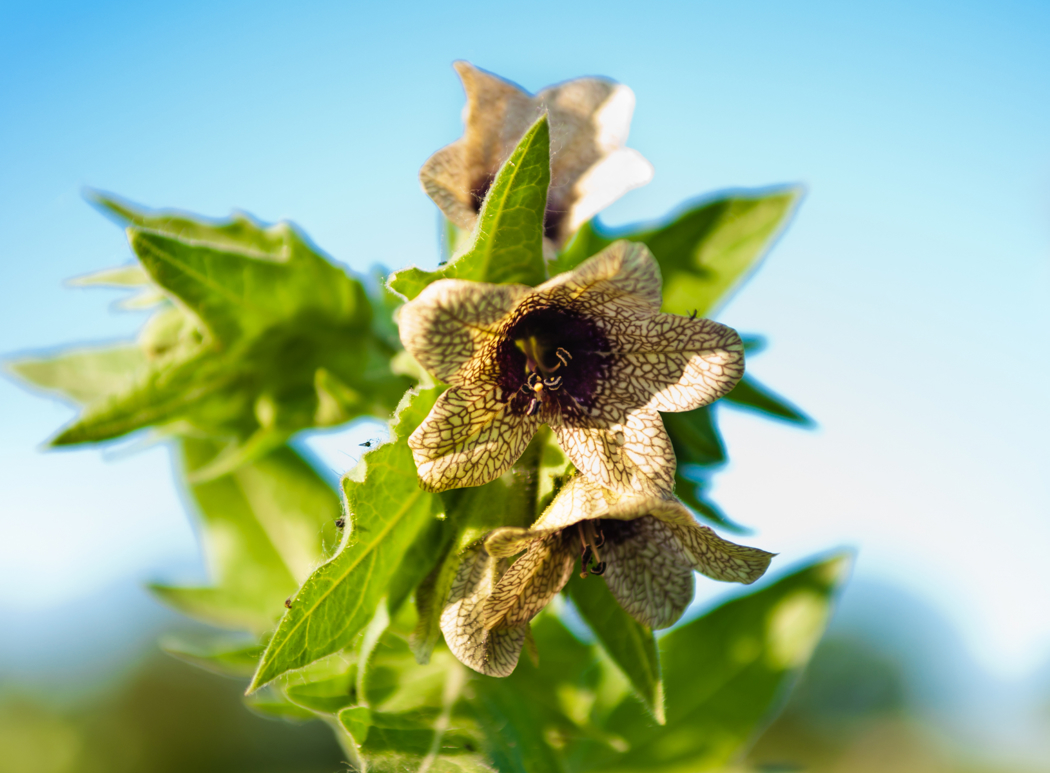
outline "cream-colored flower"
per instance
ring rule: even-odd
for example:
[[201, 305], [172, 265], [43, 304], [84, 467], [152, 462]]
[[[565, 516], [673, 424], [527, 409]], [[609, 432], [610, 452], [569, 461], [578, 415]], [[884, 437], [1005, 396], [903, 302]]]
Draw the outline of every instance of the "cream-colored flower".
[[407, 351], [438, 379], [451, 385], [409, 440], [423, 488], [433, 491], [481, 485], [501, 476], [518, 459], [542, 422], [552, 427], [563, 450], [582, 474], [613, 491], [669, 494], [673, 487], [675, 457], [659, 412], [687, 411], [711, 403], [732, 389], [744, 372], [744, 354], [737, 332], [713, 321], [660, 313], [661, 283], [657, 265], [645, 245], [619, 241], [579, 266], [535, 288], [518, 285], [495, 285], [459, 280], [438, 280], [402, 308], [399, 321], [401, 339]]
[[463, 137], [434, 154], [421, 169], [420, 178], [424, 189], [454, 225], [471, 230], [484, 198], [500, 166], [508, 158], [527, 129], [546, 110], [549, 116], [551, 131], [551, 180], [545, 222], [546, 237], [559, 249], [582, 224], [631, 189], [645, 184], [652, 178], [652, 167], [637, 151], [625, 147], [635, 98], [628, 87], [601, 78], [581, 78], [552, 86], [533, 96], [499, 77], [461, 61], [454, 65], [462, 80], [468, 100], [464, 112], [465, 131]]
[[[440, 624], [452, 652], [468, 666], [488, 675], [505, 676], [514, 669], [531, 619], [566, 585], [579, 556], [583, 575], [601, 575], [619, 604], [635, 619], [656, 630], [676, 623], [694, 596], [694, 570], [717, 580], [750, 584], [763, 575], [774, 554], [722, 540], [709, 528], [700, 525], [683, 505], [673, 498], [619, 495], [578, 476], [565, 485], [539, 520], [529, 529], [505, 527], [489, 534], [482, 545], [467, 550]], [[497, 580], [498, 567], [510, 557], [525, 551]]]

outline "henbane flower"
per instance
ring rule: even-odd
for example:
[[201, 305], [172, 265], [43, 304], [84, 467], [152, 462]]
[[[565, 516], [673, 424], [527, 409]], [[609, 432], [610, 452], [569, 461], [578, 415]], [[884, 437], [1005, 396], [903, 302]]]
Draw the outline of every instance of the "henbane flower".
[[711, 320], [659, 313], [661, 281], [657, 264], [644, 245], [620, 241], [569, 271], [535, 288], [447, 279], [435, 282], [400, 310], [400, 337], [406, 349], [435, 377], [451, 385], [409, 440], [423, 488], [433, 491], [486, 484], [503, 474], [518, 459], [542, 422], [550, 425], [572, 463], [595, 482], [619, 492], [671, 493], [676, 460], [659, 412], [687, 411], [711, 403], [732, 389], [744, 372], [744, 354], [737, 332]]
[[[694, 570], [717, 580], [750, 584], [763, 575], [774, 554], [722, 540], [709, 528], [700, 525], [683, 505], [673, 498], [619, 495], [578, 476], [566, 483], [541, 518], [529, 529], [505, 527], [489, 534], [482, 545], [467, 550], [442, 617], [442, 630], [453, 653], [465, 664], [485, 674], [503, 676], [513, 671], [531, 619], [566, 585], [579, 557], [583, 576], [601, 575], [619, 604], [635, 619], [656, 630], [676, 623], [694, 596]], [[525, 551], [497, 580], [496, 568], [508, 558]]]
[[419, 172], [422, 186], [451, 222], [464, 229], [472, 229], [484, 197], [502, 163], [507, 159], [527, 129], [546, 110], [549, 114], [551, 130], [551, 180], [545, 220], [545, 235], [557, 248], [563, 245], [579, 226], [631, 189], [647, 183], [652, 178], [652, 167], [637, 151], [625, 147], [635, 98], [629, 88], [602, 78], [581, 78], [550, 87], [533, 96], [501, 78], [461, 61], [454, 65], [462, 80], [468, 100], [464, 112], [465, 133], [462, 138], [432, 155]]

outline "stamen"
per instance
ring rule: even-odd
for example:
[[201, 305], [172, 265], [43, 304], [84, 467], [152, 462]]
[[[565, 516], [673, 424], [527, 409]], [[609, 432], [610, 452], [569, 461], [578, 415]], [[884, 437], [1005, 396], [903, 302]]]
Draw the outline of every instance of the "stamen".
[[598, 527], [596, 530], [597, 541], [595, 543], [595, 547], [602, 547], [605, 543], [605, 539], [604, 532]]
[[533, 416], [539, 412], [541, 406], [540, 401], [535, 398], [532, 398], [526, 412], [526, 416]]
[[697, 309], [694, 309], [690, 317], [690, 319], [696, 319], [698, 311]]
[[558, 376], [549, 378], [543, 380], [543, 385], [552, 390], [556, 390], [561, 387], [562, 381], [562, 377]]
[[567, 366], [569, 361], [572, 359], [572, 355], [565, 349], [561, 347], [558, 347], [555, 352], [556, 356], [561, 363], [563, 365]]
[[599, 576], [604, 574], [606, 567], [606, 562], [602, 561], [596, 565], [591, 567], [591, 573]]

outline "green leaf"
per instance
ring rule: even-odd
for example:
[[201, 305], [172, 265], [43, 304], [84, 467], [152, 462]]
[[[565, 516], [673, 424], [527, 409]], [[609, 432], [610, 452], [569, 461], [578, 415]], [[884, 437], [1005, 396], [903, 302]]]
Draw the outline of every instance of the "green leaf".
[[[300, 455], [284, 446], [228, 475], [189, 487], [200, 517], [200, 536], [214, 586], [189, 588], [154, 585], [150, 588], [166, 602], [186, 614], [219, 626], [247, 629], [261, 633], [270, 629], [283, 608], [283, 604], [323, 556], [323, 537], [334, 543], [336, 531], [334, 523], [342, 511], [336, 494]], [[184, 438], [180, 441], [185, 468], [189, 474], [208, 463], [217, 452], [217, 444], [206, 439]]]
[[97, 286], [124, 288], [131, 287], [140, 287], [151, 284], [149, 274], [138, 264], [133, 263], [103, 270], [68, 280], [67, 285], [76, 287]]
[[552, 273], [566, 272], [619, 238], [647, 244], [660, 266], [663, 279], [663, 311], [686, 315], [696, 312], [701, 317], [711, 316], [720, 308], [760, 262], [765, 253], [792, 215], [800, 196], [800, 188], [789, 187], [755, 192], [735, 192], [723, 195], [689, 208], [666, 223], [652, 228], [631, 227], [613, 232], [604, 232], [592, 222], [582, 227], [570, 245], [552, 264]]
[[548, 187], [550, 183], [550, 136], [548, 120], [544, 114], [525, 134], [497, 174], [483, 204], [467, 251], [433, 272], [412, 268], [400, 271], [391, 277], [388, 286], [411, 301], [430, 283], [443, 278], [457, 278], [483, 282], [540, 284], [546, 277], [543, 249], [543, 227]]
[[668, 432], [679, 465], [698, 465], [707, 466], [721, 464], [727, 461], [724, 444], [713, 418], [713, 411], [710, 405], [687, 412], [661, 414], [665, 427]]
[[253, 638], [222, 636], [211, 636], [203, 640], [188, 634], [167, 634], [160, 639], [160, 646], [163, 651], [179, 659], [216, 674], [234, 677], [249, 677], [254, 671], [265, 646]]
[[610, 729], [621, 734], [630, 742], [630, 751], [620, 759], [593, 760], [600, 769], [618, 771], [709, 770], [725, 765], [774, 715], [795, 678], [808, 661], [825, 628], [836, 592], [844, 584], [851, 561], [850, 554], [838, 554], [811, 562], [763, 588], [736, 599], [673, 631], [659, 641], [666, 680], [667, 728], [660, 730], [646, 724], [640, 710], [625, 702], [610, 720]]
[[723, 398], [729, 403], [808, 428], [815, 426], [815, 422], [799, 409], [750, 377], [746, 376]]
[[111, 393], [126, 389], [146, 365], [146, 355], [137, 345], [119, 345], [103, 347], [69, 350], [50, 357], [36, 357], [14, 360], [5, 364], [11, 373], [29, 384], [57, 394], [79, 404], [89, 404]]
[[677, 497], [703, 519], [713, 525], [736, 534], [751, 534], [752, 530], [732, 520], [716, 505], [707, 499], [704, 495], [708, 482], [704, 476], [691, 477], [683, 472], [680, 466], [675, 475], [675, 493]]
[[548, 743], [545, 734], [545, 726], [538, 719], [537, 707], [528, 704], [506, 689], [505, 683], [499, 678], [480, 676], [475, 679], [475, 698], [473, 705], [477, 722], [483, 731], [487, 753], [494, 762], [497, 769], [503, 773], [558, 773], [564, 770], [560, 757]]
[[656, 641], [651, 629], [637, 622], [617, 603], [604, 582], [582, 579], [574, 573], [567, 587], [568, 593], [583, 619], [588, 625], [612, 660], [623, 672], [638, 696], [658, 723], [664, 725], [664, 690]]
[[[528, 526], [535, 520], [537, 496], [543, 487], [543, 480], [558, 464], [565, 456], [558, 448], [552, 449], [552, 434], [548, 428], [541, 428], [513, 468], [498, 479], [482, 486], [444, 492], [442, 496], [447, 514], [442, 542], [426, 565], [433, 568], [417, 590], [416, 603], [418, 622], [410, 638], [412, 649], [420, 663], [427, 663], [433, 649], [440, 637], [440, 616], [461, 560], [461, 552], [493, 529], [503, 526]], [[545, 463], [551, 467], [545, 472]]]
[[[285, 228], [281, 225], [264, 228], [248, 214], [236, 212], [226, 221], [204, 219], [197, 215], [171, 210], [149, 210], [112, 194], [87, 188], [84, 196], [102, 211], [124, 226], [133, 226], [174, 237], [186, 242], [212, 246], [217, 249], [228, 249], [259, 260], [284, 261], [289, 257], [289, 245]], [[110, 284], [114, 281], [107, 277], [117, 269], [102, 272], [74, 281], [78, 284], [101, 283]]]
[[[199, 472], [199, 478], [221, 475], [262, 455], [302, 429], [345, 421], [367, 412], [385, 418], [411, 380], [391, 373], [389, 360], [396, 350], [373, 325], [372, 308], [362, 283], [323, 256], [289, 223], [265, 227], [242, 215], [221, 224], [179, 214], [148, 212], [99, 194], [96, 202], [129, 224], [129, 238], [148, 276], [152, 293], [161, 290], [178, 303], [165, 305], [146, 323], [139, 341], [141, 365], [85, 396], [83, 413], [51, 442], [58, 445], [105, 441], [149, 426], [227, 439], [229, 447], [214, 467]], [[85, 280], [89, 282], [134, 281], [127, 267]], [[73, 362], [81, 371], [98, 363]], [[37, 362], [35, 373], [46, 366]]]
[[296, 595], [273, 636], [249, 688], [250, 693], [284, 673], [296, 669], [349, 645], [372, 618], [408, 547], [432, 519], [443, 511], [439, 497], [419, 489], [412, 454], [405, 439], [433, 406], [438, 389], [410, 392], [399, 414], [399, 422], [392, 432], [393, 439], [365, 455], [359, 465], [342, 481], [350, 515], [342, 547], [336, 555], [313, 572]]

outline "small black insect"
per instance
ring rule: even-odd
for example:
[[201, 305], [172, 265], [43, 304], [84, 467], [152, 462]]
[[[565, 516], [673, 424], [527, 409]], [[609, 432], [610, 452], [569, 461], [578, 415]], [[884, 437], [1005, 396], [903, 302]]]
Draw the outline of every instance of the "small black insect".
[[342, 529], [345, 527], [346, 523], [345, 518], [341, 517], [335, 520], [335, 524], [337, 528]]
[[284, 601], [284, 604], [287, 609], [291, 609], [292, 605], [292, 601], [291, 596]]
[[364, 442], [359, 444], [361, 447], [370, 448], [372, 444], [373, 440], [368, 440]]

